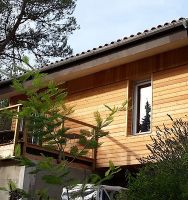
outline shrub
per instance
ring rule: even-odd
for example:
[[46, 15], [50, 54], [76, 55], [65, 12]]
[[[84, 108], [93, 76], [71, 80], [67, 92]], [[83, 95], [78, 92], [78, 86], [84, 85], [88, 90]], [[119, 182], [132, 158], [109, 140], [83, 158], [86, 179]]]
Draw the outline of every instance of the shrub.
[[173, 120], [171, 117], [172, 123], [172, 127], [167, 127], [164, 125], [162, 129], [157, 126], [157, 132], [155, 137], [151, 137], [152, 141], [152, 144], [147, 146], [151, 153], [150, 155], [146, 157], [141, 159], [141, 163], [145, 165], [139, 172], [136, 178], [132, 177], [129, 178], [129, 182], [128, 199], [131, 200], [160, 200], [183, 200], [188, 199], [188, 122], [181, 119]]

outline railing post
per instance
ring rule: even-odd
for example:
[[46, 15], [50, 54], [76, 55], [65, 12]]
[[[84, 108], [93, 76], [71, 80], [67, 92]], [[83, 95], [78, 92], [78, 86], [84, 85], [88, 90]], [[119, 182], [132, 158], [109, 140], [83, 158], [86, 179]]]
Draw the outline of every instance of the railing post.
[[[97, 157], [97, 148], [94, 148], [93, 151], [93, 169], [92, 169], [94, 173], [96, 171], [96, 167]], [[98, 138], [96, 136], [96, 127], [94, 128], [95, 132], [95, 139], [97, 142], [98, 144]]]
[[[19, 132], [19, 125], [18, 127], [19, 123], [18, 115], [16, 115], [16, 121], [14, 131], [14, 137], [13, 141], [14, 149], [14, 153], [15, 155], [15, 150], [17, 142], [18, 142]], [[18, 105], [17, 109], [17, 113], [20, 112], [20, 105]]]
[[29, 121], [25, 120], [25, 123], [23, 127], [24, 131], [23, 129], [23, 150], [22, 154], [25, 155], [26, 153], [27, 144], [28, 136], [28, 127], [27, 129], [28, 122]]

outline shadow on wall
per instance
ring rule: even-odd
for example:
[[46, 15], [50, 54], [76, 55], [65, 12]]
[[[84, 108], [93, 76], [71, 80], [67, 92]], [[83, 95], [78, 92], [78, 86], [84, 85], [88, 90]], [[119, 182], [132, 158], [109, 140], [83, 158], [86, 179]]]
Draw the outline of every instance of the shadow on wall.
[[[23, 189], [26, 191], [31, 191], [43, 189], [45, 188], [49, 193], [50, 197], [57, 199], [61, 199], [60, 198], [62, 191], [62, 186], [52, 185], [48, 185], [42, 181], [42, 177], [44, 174], [45, 173], [40, 173], [36, 175], [38, 176], [31, 174], [28, 173], [32, 171], [32, 169], [27, 167], [25, 171], [24, 182], [23, 186], [24, 185]], [[86, 169], [71, 168], [70, 173], [68, 177], [68, 178], [72, 178], [78, 180], [79, 183], [82, 183], [91, 172], [90, 170]]]
[[[137, 159], [141, 157], [133, 151], [128, 147], [113, 137], [109, 135], [107, 137], [114, 143], [120, 147], [121, 147], [122, 150], [125, 150], [121, 152], [127, 152], [126, 157], [127, 161], [129, 161], [134, 158], [135, 159]], [[132, 163], [128, 163], [126, 164], [130, 164]]]

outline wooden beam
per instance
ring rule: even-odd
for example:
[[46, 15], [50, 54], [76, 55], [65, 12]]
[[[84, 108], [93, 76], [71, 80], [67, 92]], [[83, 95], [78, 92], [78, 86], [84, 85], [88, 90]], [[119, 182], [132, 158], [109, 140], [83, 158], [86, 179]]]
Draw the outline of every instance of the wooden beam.
[[[41, 151], [46, 151], [48, 154], [48, 152], [51, 153], [58, 154], [58, 151], [56, 150], [50, 150], [44, 147], [42, 147], [38, 145], [28, 143], [24, 146], [26, 146], [26, 148], [31, 148]], [[77, 159], [81, 161], [84, 161], [91, 162], [92, 164], [93, 160], [92, 158], [84, 157], [78, 157]], [[65, 156], [70, 157], [68, 158], [73, 158], [73, 156], [68, 153], [65, 152]]]
[[[85, 164], [73, 162], [73, 163], [70, 164], [70, 167], [75, 168], [83, 169], [84, 168], [85, 169], [92, 170], [92, 167]], [[39, 161], [43, 159], [41, 158], [43, 157], [39, 156], [26, 153], [25, 156], [31, 160]], [[56, 163], [56, 161], [54, 158], [54, 163]]]

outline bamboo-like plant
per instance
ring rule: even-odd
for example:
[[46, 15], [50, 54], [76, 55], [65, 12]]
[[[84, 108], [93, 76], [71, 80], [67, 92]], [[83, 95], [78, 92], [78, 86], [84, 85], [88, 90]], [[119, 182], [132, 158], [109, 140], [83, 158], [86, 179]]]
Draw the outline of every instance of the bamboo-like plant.
[[[33, 74], [28, 72], [26, 75], [13, 81], [13, 88], [18, 92], [25, 96], [25, 100], [18, 101], [22, 104], [22, 111], [13, 114], [21, 119], [24, 119], [25, 123], [25, 134], [27, 133], [29, 137], [35, 138], [38, 145], [48, 149], [56, 149], [58, 153], [58, 157], [55, 164], [55, 159], [41, 155], [43, 159], [37, 163], [21, 156], [21, 152], [19, 149], [19, 145], [17, 152], [19, 152], [16, 156], [22, 165], [36, 168], [30, 173], [36, 173], [43, 172], [46, 174], [41, 178], [48, 184], [60, 185], [63, 187], [67, 187], [74, 184], [75, 180], [68, 178], [69, 170], [72, 162], [77, 158], [81, 156], [85, 156], [89, 150], [98, 148], [101, 144], [98, 139], [105, 136], [109, 133], [102, 130], [113, 122], [115, 114], [120, 111], [124, 111], [128, 102], [124, 102], [121, 107], [115, 106], [112, 108], [106, 105], [105, 106], [109, 112], [105, 118], [103, 119], [99, 111], [94, 113], [95, 126], [89, 130], [80, 130], [77, 141], [72, 146], [66, 147], [70, 139], [71, 127], [66, 126], [68, 117], [74, 112], [72, 107], [67, 107], [66, 102], [67, 92], [55, 83], [51, 81], [46, 84], [45, 81], [45, 75], [38, 73]], [[111, 163], [110, 167], [104, 179], [106, 180], [120, 170]], [[68, 152], [72, 156], [72, 160], [67, 161], [65, 154]], [[32, 79], [32, 83], [31, 86], [26, 86], [26, 81]]]

